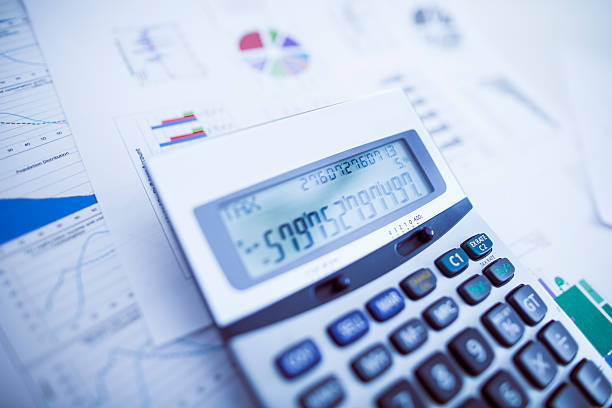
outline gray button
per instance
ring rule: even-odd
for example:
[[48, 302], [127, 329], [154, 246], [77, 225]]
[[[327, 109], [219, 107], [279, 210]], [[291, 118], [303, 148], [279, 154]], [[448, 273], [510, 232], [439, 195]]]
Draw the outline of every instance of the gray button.
[[555, 361], [543, 345], [538, 342], [529, 341], [515, 356], [513, 359], [522, 372], [533, 385], [538, 388], [543, 389], [551, 383], [557, 372], [557, 366]]
[[518, 342], [524, 333], [524, 326], [517, 314], [506, 303], [498, 303], [485, 314], [482, 319], [484, 324], [492, 335], [494, 336], [499, 343], [507, 347], [510, 347]]

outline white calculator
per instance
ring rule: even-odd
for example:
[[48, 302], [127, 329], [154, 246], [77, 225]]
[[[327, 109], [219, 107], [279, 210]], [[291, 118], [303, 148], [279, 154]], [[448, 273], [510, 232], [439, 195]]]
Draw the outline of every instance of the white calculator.
[[154, 159], [149, 168], [167, 214], [215, 322], [252, 391], [254, 399], [265, 407], [418, 407], [447, 404], [464, 407], [517, 407], [534, 406], [566, 407], [601, 406], [611, 401], [610, 368], [537, 282], [479, 216], [402, 92], [394, 91], [315, 110], [205, 141]]

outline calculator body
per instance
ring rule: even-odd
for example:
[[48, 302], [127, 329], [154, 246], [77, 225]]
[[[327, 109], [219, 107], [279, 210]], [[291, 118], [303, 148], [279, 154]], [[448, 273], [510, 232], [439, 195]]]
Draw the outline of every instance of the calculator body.
[[538, 283], [479, 216], [401, 91], [395, 91], [306, 113], [226, 135], [155, 159], [149, 169], [174, 229], [214, 319], [260, 405], [274, 407], [389, 406], [421, 406], [446, 403], [458, 405], [472, 398], [495, 406], [535, 406], [555, 402], [608, 400], [610, 372], [594, 349]]

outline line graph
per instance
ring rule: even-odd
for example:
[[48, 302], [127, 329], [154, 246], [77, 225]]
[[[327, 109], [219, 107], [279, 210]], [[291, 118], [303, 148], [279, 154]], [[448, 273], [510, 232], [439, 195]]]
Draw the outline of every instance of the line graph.
[[46, 316], [52, 313], [55, 300], [64, 284], [67, 276], [70, 272], [74, 272], [74, 278], [76, 289], [76, 300], [77, 304], [74, 311], [73, 315], [66, 318], [66, 321], [54, 327], [53, 332], [59, 331], [75, 323], [81, 316], [84, 310], [85, 298], [83, 279], [83, 267], [105, 259], [109, 256], [115, 253], [115, 249], [111, 247], [100, 255], [87, 260], [84, 259], [91, 240], [97, 236], [108, 234], [107, 230], [92, 232], [86, 239], [83, 245], [77, 261], [75, 265], [68, 268], [62, 269], [58, 276], [57, 281], [49, 293], [46, 299], [44, 309]]
[[17, 114], [8, 112], [0, 112], [0, 115], [4, 115], [11, 116], [24, 119], [29, 122], [1, 121], [0, 120], [0, 124], [9, 125], [36, 125], [53, 124], [66, 123], [65, 119], [60, 120], [50, 121], [39, 119], [34, 119], [27, 116]]

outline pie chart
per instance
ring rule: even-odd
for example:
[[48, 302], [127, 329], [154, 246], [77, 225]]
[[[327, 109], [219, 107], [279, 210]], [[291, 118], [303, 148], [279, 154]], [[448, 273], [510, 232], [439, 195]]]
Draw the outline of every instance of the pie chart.
[[244, 61], [254, 69], [275, 77], [284, 77], [297, 75], [306, 70], [309, 62], [309, 56], [295, 39], [276, 30], [271, 29], [267, 30], [254, 31], [244, 34], [239, 41], [239, 48], [243, 56]]

